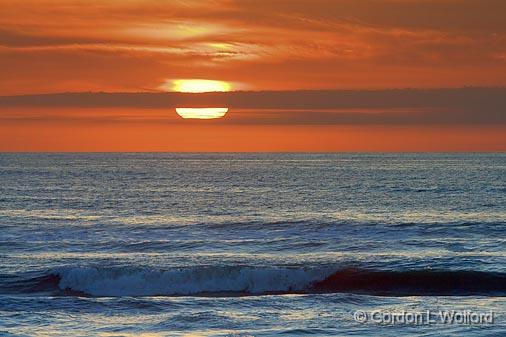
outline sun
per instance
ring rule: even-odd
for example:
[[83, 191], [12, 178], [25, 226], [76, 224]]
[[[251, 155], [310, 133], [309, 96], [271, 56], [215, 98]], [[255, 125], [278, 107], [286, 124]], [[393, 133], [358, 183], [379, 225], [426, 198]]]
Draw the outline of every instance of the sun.
[[220, 118], [224, 116], [228, 112], [228, 108], [175, 108], [178, 115], [185, 119], [211, 119]]
[[214, 80], [194, 79], [179, 79], [172, 81], [172, 90], [178, 92], [193, 93], [216, 92], [226, 92], [231, 90], [231, 86], [228, 82]]
[[[214, 80], [194, 79], [179, 79], [171, 81], [172, 85], [171, 90], [176, 92], [189, 93], [221, 92], [226, 92], [231, 90], [231, 86], [228, 82]], [[228, 108], [224, 107], [194, 108], [196, 107], [177, 107], [176, 111], [178, 115], [185, 119], [210, 119], [223, 118], [228, 111]]]

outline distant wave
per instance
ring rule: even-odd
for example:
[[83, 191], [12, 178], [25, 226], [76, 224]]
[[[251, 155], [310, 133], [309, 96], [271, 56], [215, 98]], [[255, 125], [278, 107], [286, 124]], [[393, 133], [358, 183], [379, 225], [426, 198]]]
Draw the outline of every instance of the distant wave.
[[219, 267], [208, 266], [204, 267], [183, 268], [164, 270], [133, 268], [115, 268], [71, 267], [61, 268], [43, 276], [21, 281], [12, 280], [4, 283], [1, 289], [11, 292], [51, 292], [59, 295], [86, 296], [234, 296], [282, 294], [353, 293], [386, 296], [430, 296], [443, 295], [450, 296], [459, 295], [506, 296], [506, 273], [500, 273], [473, 271], [435, 271], [425, 270], [403, 271], [385, 271], [354, 269], [342, 269], [335, 271], [325, 268], [297, 268]]

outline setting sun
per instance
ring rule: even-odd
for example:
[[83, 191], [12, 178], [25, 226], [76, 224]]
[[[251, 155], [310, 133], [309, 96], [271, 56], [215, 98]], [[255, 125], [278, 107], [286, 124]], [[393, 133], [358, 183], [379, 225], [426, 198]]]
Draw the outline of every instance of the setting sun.
[[[179, 79], [171, 81], [172, 85], [172, 90], [177, 92], [188, 93], [222, 92], [230, 91], [231, 87], [229, 83], [223, 81], [196, 79]], [[214, 119], [223, 117], [228, 112], [228, 108], [224, 107], [216, 108], [184, 108], [175, 108], [178, 115], [185, 119]]]
[[220, 118], [224, 116], [228, 112], [228, 108], [175, 108], [178, 115], [185, 119], [209, 119]]
[[172, 90], [178, 92], [192, 93], [215, 92], [223, 92], [230, 91], [231, 87], [229, 83], [222, 81], [211, 80], [193, 79], [180, 79], [172, 81]]

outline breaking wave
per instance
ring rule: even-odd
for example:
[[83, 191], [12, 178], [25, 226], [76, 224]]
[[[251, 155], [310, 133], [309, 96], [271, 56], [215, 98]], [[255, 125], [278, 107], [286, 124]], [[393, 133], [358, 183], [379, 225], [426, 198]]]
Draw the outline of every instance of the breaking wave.
[[303, 291], [309, 284], [324, 279], [326, 275], [320, 270], [277, 268], [231, 267], [196, 267], [175, 269], [165, 271], [148, 269], [112, 269], [90, 268], [73, 268], [61, 270], [58, 274], [61, 278], [58, 285], [60, 289], [69, 289], [86, 293], [95, 296], [142, 296], [165, 295], [183, 295], [228, 293], [247, 294], [258, 294]]
[[55, 270], [48, 274], [22, 281], [3, 282], [1, 289], [19, 292], [53, 292], [61, 295], [106, 297], [113, 296], [235, 296], [281, 294], [348, 293], [394, 296], [476, 295], [493, 296], [506, 296], [506, 273], [498, 273], [475, 271], [439, 271], [425, 270], [403, 271], [384, 271], [357, 269], [306, 268], [267, 268], [239, 266], [228, 267], [205, 266], [207, 267], [180, 268], [167, 270], [139, 268], [66, 267]]

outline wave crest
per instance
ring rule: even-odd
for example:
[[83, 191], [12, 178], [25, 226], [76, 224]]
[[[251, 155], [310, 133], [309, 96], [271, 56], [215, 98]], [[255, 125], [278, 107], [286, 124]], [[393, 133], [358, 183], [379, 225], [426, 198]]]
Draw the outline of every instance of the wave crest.
[[87, 296], [233, 296], [283, 294], [352, 293], [386, 296], [461, 296], [465, 295], [506, 296], [506, 273], [477, 271], [447, 270], [438, 271], [432, 270], [384, 271], [362, 269], [310, 268], [256, 267], [244, 266], [203, 266], [198, 267], [163, 270], [144, 268], [121, 267], [114, 268], [92, 267], [64, 267], [39, 277], [24, 279], [15, 276], [7, 278], [0, 282], [0, 293], [5, 291], [19, 293], [51, 292], [56, 295]]
[[57, 272], [60, 278], [58, 286], [61, 290], [71, 290], [85, 293], [94, 296], [140, 296], [216, 294], [220, 293], [245, 294], [256, 294], [301, 292], [316, 282], [324, 279], [332, 273], [322, 269], [287, 268], [226, 267], [201, 267], [172, 269], [167, 271], [147, 269], [106, 268], [83, 267], [85, 268], [64, 268]]

